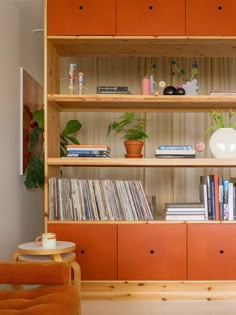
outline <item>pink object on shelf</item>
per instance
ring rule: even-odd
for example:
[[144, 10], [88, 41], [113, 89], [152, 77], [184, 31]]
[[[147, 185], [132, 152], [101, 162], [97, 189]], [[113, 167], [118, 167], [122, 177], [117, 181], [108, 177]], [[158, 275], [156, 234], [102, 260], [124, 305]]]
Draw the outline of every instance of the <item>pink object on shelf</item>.
[[150, 95], [150, 79], [146, 77], [142, 79], [141, 91], [142, 95]]

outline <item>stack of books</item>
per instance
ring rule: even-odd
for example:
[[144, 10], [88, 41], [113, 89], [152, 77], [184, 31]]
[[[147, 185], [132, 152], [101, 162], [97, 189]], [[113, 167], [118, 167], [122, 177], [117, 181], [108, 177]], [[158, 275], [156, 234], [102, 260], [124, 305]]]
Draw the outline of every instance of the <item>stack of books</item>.
[[130, 90], [129, 92], [128, 86], [97, 86], [96, 90], [96, 94], [130, 94]]
[[210, 95], [217, 96], [236, 96], [236, 90], [212, 90], [211, 92], [210, 90]]
[[160, 158], [195, 158], [196, 156], [196, 150], [190, 145], [160, 145], [158, 150], [156, 148], [155, 157]]
[[198, 203], [166, 203], [165, 206], [165, 213], [166, 213], [165, 217], [166, 221], [195, 221], [199, 221], [206, 220], [205, 212], [206, 214], [206, 212], [204, 204]]
[[111, 150], [109, 146], [105, 144], [83, 144], [85, 145], [69, 144], [71, 145], [67, 145], [67, 153], [66, 157], [90, 157], [109, 158], [110, 156], [110, 154]]

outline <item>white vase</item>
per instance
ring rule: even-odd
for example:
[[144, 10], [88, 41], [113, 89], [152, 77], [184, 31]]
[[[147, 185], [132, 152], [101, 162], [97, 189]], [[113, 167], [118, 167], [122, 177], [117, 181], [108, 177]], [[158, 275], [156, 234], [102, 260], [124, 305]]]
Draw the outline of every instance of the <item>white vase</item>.
[[211, 152], [215, 158], [236, 158], [236, 130], [232, 128], [220, 128], [213, 133], [210, 139], [209, 145], [210, 147]]

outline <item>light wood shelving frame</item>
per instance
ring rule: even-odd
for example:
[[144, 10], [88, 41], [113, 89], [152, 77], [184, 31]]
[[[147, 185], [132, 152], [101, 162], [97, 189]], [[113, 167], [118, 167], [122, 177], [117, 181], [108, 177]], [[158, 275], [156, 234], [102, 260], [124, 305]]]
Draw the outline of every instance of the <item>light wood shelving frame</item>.
[[[83, 167], [220, 167], [236, 167], [236, 159], [208, 159], [204, 158], [188, 159], [160, 159], [150, 158], [136, 159], [114, 158], [104, 159], [72, 158], [59, 158], [60, 112], [116, 112], [120, 111], [153, 112], [208, 112], [215, 108], [227, 110], [236, 108], [236, 96], [211, 96], [207, 95], [189, 96], [171, 96], [113, 95], [61, 95], [59, 87], [60, 65], [60, 58], [84, 55], [91, 56], [154, 56], [175, 56], [185, 57], [194, 56], [205, 57], [209, 56], [216, 57], [236, 57], [236, 36], [225, 37], [221, 36], [209, 37], [189, 37], [185, 36], [169, 37], [148, 36], [144, 37], [92, 36], [69, 36], [65, 37], [59, 36], [47, 36], [45, 32], [45, 130], [45, 226], [50, 223], [47, 218], [48, 214], [48, 179], [52, 176], [60, 175], [60, 168], [68, 166]], [[124, 281], [83, 281], [82, 286], [82, 299], [108, 299], [112, 300], [157, 299], [165, 300], [172, 299], [199, 299], [203, 300], [220, 299], [236, 299], [236, 281]]]

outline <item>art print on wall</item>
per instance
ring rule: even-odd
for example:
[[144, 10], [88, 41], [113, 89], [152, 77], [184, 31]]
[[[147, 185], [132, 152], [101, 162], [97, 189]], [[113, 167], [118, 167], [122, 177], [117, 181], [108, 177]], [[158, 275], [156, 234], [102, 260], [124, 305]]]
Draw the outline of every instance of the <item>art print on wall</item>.
[[30, 160], [31, 154], [29, 151], [30, 133], [31, 128], [32, 130], [33, 124], [33, 112], [37, 110], [42, 109], [43, 105], [43, 88], [25, 69], [21, 67], [20, 70], [20, 82], [21, 86], [20, 89], [21, 93], [20, 97], [21, 103], [21, 129], [20, 133], [21, 137], [21, 156], [20, 175], [24, 175], [28, 164]]

